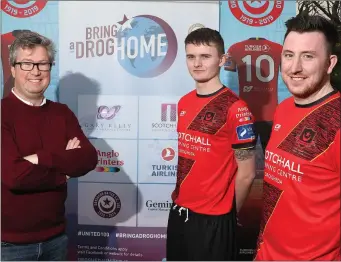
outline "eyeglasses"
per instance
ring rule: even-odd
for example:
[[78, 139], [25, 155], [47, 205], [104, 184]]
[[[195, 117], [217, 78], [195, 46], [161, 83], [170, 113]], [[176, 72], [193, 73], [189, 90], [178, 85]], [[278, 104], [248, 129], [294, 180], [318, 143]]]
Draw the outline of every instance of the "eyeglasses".
[[21, 70], [25, 71], [29, 71], [33, 70], [34, 66], [37, 66], [38, 70], [41, 71], [50, 71], [52, 66], [52, 63], [41, 63], [23, 62], [17, 62], [13, 64], [16, 65], [20, 65]]

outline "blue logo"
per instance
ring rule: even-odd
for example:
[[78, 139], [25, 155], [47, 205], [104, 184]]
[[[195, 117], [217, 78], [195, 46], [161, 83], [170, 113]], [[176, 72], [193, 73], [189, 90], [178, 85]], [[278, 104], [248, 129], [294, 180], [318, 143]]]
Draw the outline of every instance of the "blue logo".
[[243, 140], [254, 139], [255, 137], [254, 127], [253, 124], [245, 124], [247, 125], [242, 125], [237, 127], [236, 129], [237, 135], [239, 140]]
[[149, 15], [141, 15], [125, 20], [118, 32], [117, 41], [118, 39], [118, 49], [122, 50], [118, 54], [118, 62], [127, 72], [138, 77], [144, 78], [155, 77], [167, 71], [173, 63], [176, 57], [177, 51], [177, 40], [174, 32], [170, 26], [163, 20], [157, 17]]

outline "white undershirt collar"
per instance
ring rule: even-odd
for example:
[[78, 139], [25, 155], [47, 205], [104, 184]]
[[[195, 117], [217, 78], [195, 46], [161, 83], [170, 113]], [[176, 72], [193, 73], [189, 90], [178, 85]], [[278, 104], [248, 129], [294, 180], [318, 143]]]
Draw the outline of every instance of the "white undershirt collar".
[[[14, 88], [11, 89], [13, 90], [11, 90], [14, 95], [20, 100], [26, 104], [32, 106], [34, 106], [34, 104], [21, 98], [21, 97], [14, 92]], [[46, 104], [46, 99], [45, 96], [41, 104], [39, 105], [41, 106], [45, 104]]]

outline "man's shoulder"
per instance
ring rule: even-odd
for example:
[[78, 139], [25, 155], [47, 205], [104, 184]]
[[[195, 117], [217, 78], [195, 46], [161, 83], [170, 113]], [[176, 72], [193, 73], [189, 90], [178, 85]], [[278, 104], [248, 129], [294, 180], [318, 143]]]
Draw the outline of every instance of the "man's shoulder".
[[67, 105], [60, 102], [56, 101], [55, 101], [48, 99], [45, 100], [52, 106], [57, 107], [64, 107]]
[[2, 113], [8, 110], [13, 111], [15, 111], [17, 107], [16, 106], [15, 101], [8, 96], [6, 97], [1, 99], [1, 107]]
[[278, 105], [276, 111], [280, 111], [281, 109], [281, 111], [286, 110], [293, 105], [294, 105], [294, 99], [291, 95], [291, 97], [289, 97], [285, 99], [281, 102]]
[[5, 97], [1, 99], [1, 105], [8, 105], [9, 102], [10, 104], [11, 99], [8, 98], [10, 97]]
[[230, 108], [233, 107], [247, 107], [247, 103], [234, 92], [228, 87], [226, 87], [226, 90], [224, 96], [226, 101], [223, 102], [229, 104]]
[[232, 89], [227, 86], [224, 86], [227, 92], [228, 97], [234, 100], [235, 101], [241, 100], [241, 98], [237, 95], [239, 94], [237, 94], [233, 91], [232, 90]]
[[47, 102], [49, 106], [50, 107], [56, 110], [63, 110], [63, 112], [67, 112], [71, 110], [69, 108], [66, 104], [54, 101], [47, 99]]

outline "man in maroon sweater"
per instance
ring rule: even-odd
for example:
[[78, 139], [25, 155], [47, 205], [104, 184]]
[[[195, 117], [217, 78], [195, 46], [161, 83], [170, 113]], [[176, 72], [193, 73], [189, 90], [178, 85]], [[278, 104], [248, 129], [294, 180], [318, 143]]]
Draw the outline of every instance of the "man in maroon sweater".
[[1, 222], [1, 260], [66, 260], [67, 240], [65, 233], [64, 203], [67, 195], [67, 178], [72, 177], [82, 176], [94, 169], [97, 163], [97, 152], [82, 132], [76, 117], [66, 105], [50, 101], [44, 98], [44, 93], [50, 82], [50, 72], [53, 64], [55, 53], [52, 41], [34, 32], [25, 32], [15, 39], [10, 48], [9, 52], [11, 71], [14, 81], [14, 86], [9, 95], [1, 101], [1, 207], [2, 211]]

